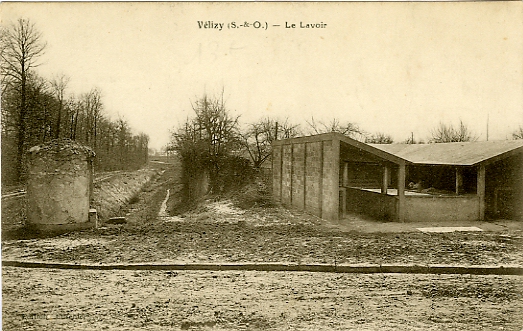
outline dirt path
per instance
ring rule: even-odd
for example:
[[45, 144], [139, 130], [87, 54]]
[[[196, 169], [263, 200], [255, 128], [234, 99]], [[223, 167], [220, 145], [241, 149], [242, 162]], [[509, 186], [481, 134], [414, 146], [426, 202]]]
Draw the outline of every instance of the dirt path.
[[3, 311], [3, 330], [10, 330], [208, 330], [482, 330], [521, 330], [523, 303], [523, 284], [517, 276], [469, 276], [397, 275], [385, 274], [369, 275], [272, 272], [136, 271], [102, 271], [40, 270], [5, 267], [3, 271], [4, 292]]

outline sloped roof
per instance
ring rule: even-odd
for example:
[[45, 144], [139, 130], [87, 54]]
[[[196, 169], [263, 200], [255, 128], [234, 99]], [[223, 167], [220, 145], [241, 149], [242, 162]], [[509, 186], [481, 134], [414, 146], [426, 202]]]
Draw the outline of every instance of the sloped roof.
[[506, 140], [504, 141], [490, 141], [468, 142], [444, 143], [422, 144], [368, 144], [371, 146], [394, 155], [414, 164], [437, 165], [455, 165], [472, 166], [484, 162], [488, 163], [493, 162], [507, 156], [517, 153], [523, 153], [523, 140]]
[[272, 145], [274, 146], [286, 144], [297, 143], [303, 143], [323, 141], [338, 140], [351, 146], [355, 147], [359, 149], [373, 154], [381, 158], [397, 164], [405, 163], [404, 159], [390, 153], [386, 151], [376, 148], [370, 145], [356, 140], [346, 136], [340, 133], [334, 132], [328, 132], [330, 133], [325, 133], [307, 136], [283, 139], [281, 140], [273, 141]]
[[445, 165], [472, 166], [481, 163], [485, 165], [516, 154], [523, 153], [523, 140], [484, 141], [470, 142], [442, 143], [420, 144], [367, 144], [348, 137], [339, 133], [331, 133], [321, 134], [273, 141], [273, 145], [331, 140], [337, 140], [362, 150], [373, 154], [383, 159], [397, 164], [408, 163], [426, 165]]

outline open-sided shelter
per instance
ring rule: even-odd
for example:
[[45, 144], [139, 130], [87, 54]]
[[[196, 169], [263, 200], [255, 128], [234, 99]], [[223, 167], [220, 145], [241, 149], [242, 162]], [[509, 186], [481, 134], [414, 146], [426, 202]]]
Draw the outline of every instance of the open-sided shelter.
[[364, 214], [379, 219], [405, 221], [460, 221], [483, 220], [487, 218], [504, 218], [523, 219], [523, 140], [448, 143], [434, 144], [366, 144], [337, 133], [328, 133], [318, 135], [281, 140], [273, 142], [273, 192], [275, 200], [286, 206], [303, 210], [326, 219], [337, 219], [348, 213]]

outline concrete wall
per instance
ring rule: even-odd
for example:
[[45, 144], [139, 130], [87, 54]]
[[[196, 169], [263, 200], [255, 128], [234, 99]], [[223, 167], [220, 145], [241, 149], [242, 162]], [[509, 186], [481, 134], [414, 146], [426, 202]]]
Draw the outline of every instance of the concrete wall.
[[[405, 209], [405, 222], [434, 222], [457, 221], [477, 221], [479, 218], [479, 198], [473, 194], [469, 196], [451, 196], [447, 197], [433, 196], [406, 196]], [[378, 220], [385, 220], [392, 221], [396, 219], [398, 197], [352, 188], [345, 188], [347, 193], [346, 204], [346, 209], [348, 213], [355, 213], [369, 216]]]
[[516, 155], [494, 163], [486, 167], [486, 213], [489, 218], [503, 218], [523, 221], [523, 155]]
[[273, 146], [273, 198], [285, 206], [300, 209], [326, 219], [337, 219], [339, 202], [338, 194], [339, 182], [339, 140], [299, 140], [288, 141], [284, 144], [277, 144]]
[[474, 194], [469, 196], [451, 196], [447, 197], [417, 196], [407, 196], [405, 203], [405, 222], [434, 222], [457, 221], [477, 221], [479, 218], [479, 198]]
[[348, 213], [355, 213], [369, 216], [378, 220], [392, 221], [396, 219], [397, 197], [379, 193], [356, 189], [357, 188], [345, 188], [347, 193], [346, 204], [346, 209]]
[[322, 200], [323, 162], [322, 147], [323, 143], [320, 141], [318, 142], [314, 142], [306, 143], [305, 150], [306, 148], [305, 185], [305, 202], [306, 210], [312, 214], [321, 217], [322, 207]]

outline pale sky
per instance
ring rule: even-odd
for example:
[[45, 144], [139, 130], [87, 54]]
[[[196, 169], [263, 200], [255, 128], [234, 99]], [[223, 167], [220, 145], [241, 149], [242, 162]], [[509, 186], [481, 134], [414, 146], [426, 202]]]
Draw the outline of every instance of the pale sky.
[[[223, 88], [228, 108], [246, 124], [268, 115], [302, 124], [311, 117], [328, 122], [333, 118], [354, 122], [367, 132], [386, 132], [399, 142], [414, 134], [415, 138], [426, 139], [439, 121], [456, 124], [462, 119], [484, 141], [489, 117], [489, 140], [506, 139], [523, 121], [523, 1], [508, 2], [416, 3], [394, 2], [310, 3], [5, 3], [0, 6], [3, 25], [23, 16], [35, 23], [48, 45], [37, 72], [48, 79], [63, 73], [71, 78], [68, 93], [80, 94], [96, 87], [101, 90], [106, 112], [114, 118], [120, 113], [136, 131], [149, 134], [152, 148], [160, 148], [168, 142], [169, 130], [181, 123], [192, 113], [191, 102], [206, 93], [218, 95]], [[243, 28], [229, 29], [227, 23], [255, 22], [268, 23], [268, 29]], [[222, 30], [199, 28], [198, 20], [225, 24]], [[300, 22], [327, 24], [324, 28], [312, 29], [300, 28]], [[296, 23], [295, 29], [284, 27]]]

